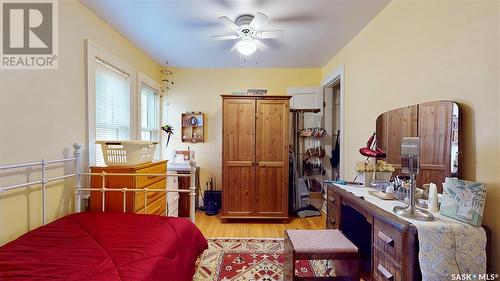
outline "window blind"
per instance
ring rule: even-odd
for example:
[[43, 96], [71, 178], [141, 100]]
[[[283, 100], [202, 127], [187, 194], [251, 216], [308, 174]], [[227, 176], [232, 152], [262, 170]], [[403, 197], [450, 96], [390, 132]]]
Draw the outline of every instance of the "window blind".
[[[131, 95], [130, 90], [130, 76], [119, 69], [99, 59], [96, 59], [95, 86], [96, 108], [96, 132], [96, 140], [130, 140], [130, 99]], [[100, 145], [96, 145], [96, 165], [103, 165], [104, 161]]]

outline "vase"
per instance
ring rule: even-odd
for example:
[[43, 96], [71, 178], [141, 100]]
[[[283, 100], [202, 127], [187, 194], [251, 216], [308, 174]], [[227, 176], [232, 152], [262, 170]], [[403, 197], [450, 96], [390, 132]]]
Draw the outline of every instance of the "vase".
[[377, 180], [390, 181], [390, 180], [392, 176], [392, 172], [384, 172], [378, 171], [376, 172], [375, 173], [375, 179]]
[[368, 187], [372, 186], [370, 185], [373, 179], [373, 172], [360, 172], [359, 175], [359, 182], [363, 184], [363, 186]]

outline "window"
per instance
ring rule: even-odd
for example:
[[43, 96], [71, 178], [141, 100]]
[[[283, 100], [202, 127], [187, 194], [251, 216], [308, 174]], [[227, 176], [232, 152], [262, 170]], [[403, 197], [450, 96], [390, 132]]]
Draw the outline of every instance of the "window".
[[[130, 119], [130, 86], [129, 75], [99, 58], [96, 58], [95, 79], [95, 140], [129, 140], [131, 128]], [[102, 155], [101, 147], [97, 144], [95, 153], [97, 165], [103, 165], [104, 161]]]
[[91, 42], [86, 40], [87, 76], [87, 99], [88, 135], [87, 133], [88, 155], [89, 165], [104, 165], [104, 161], [100, 145], [95, 144], [96, 140], [131, 140], [136, 139], [137, 129], [137, 111], [134, 106], [138, 103], [135, 94], [136, 73], [135, 69]]
[[[142, 73], [137, 73], [138, 85], [137, 89], [139, 97], [139, 139], [146, 141], [152, 141], [161, 142], [161, 131], [160, 129], [162, 117], [162, 109], [161, 111], [162, 98], [160, 94], [160, 84]], [[155, 155], [155, 160], [161, 159], [161, 149], [162, 145], [158, 143]]]
[[158, 91], [146, 85], [141, 83], [140, 91], [141, 107], [141, 140], [154, 141], [158, 141], [159, 139], [158, 135], [159, 131], [159, 96]]
[[[88, 165], [105, 165], [100, 145], [95, 144], [96, 140], [139, 140], [160, 141], [161, 107], [160, 84], [139, 72], [133, 67], [86, 39], [87, 97], [88, 136], [87, 140], [88, 148]], [[157, 153], [158, 160], [160, 153]]]

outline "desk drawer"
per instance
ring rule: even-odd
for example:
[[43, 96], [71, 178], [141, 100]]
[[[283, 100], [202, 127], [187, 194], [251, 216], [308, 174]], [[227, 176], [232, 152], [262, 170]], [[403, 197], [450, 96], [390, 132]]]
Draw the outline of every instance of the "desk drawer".
[[[164, 177], [166, 176], [137, 176], [136, 179], [136, 188], [143, 188], [154, 183], [159, 181], [166, 178]], [[166, 167], [165, 163], [162, 163], [149, 167], [137, 170], [136, 174], [165, 174], [166, 172]]]
[[341, 200], [340, 196], [334, 192], [332, 188], [328, 188], [327, 191], [327, 202], [333, 206], [336, 207], [340, 206]]
[[380, 250], [385, 253], [395, 261], [400, 263], [402, 259], [403, 237], [403, 233], [399, 232], [400, 231], [389, 224], [379, 219], [375, 218], [374, 221], [373, 238], [373, 242], [376, 247]]
[[336, 212], [335, 207], [330, 204], [328, 204], [327, 207], [327, 215], [326, 224], [328, 229], [337, 229], [338, 227], [337, 216]]
[[373, 254], [373, 279], [379, 281], [398, 281], [402, 280], [401, 269], [400, 265], [395, 264], [380, 251], [378, 249], [374, 249]]
[[328, 189], [327, 196], [327, 216], [326, 225], [328, 229], [338, 229], [339, 227], [340, 215], [340, 197], [334, 193], [331, 189]]
[[335, 191], [334, 193], [333, 188], [329, 187], [327, 189], [327, 199], [329, 202], [333, 202], [335, 198]]

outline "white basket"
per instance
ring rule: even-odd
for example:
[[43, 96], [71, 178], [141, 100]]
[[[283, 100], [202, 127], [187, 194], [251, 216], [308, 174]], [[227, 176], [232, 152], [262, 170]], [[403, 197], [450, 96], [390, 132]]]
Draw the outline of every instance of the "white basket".
[[151, 162], [153, 159], [157, 143], [159, 142], [143, 141], [96, 141], [96, 143], [101, 145], [104, 161], [107, 166], [125, 166], [136, 165]]

